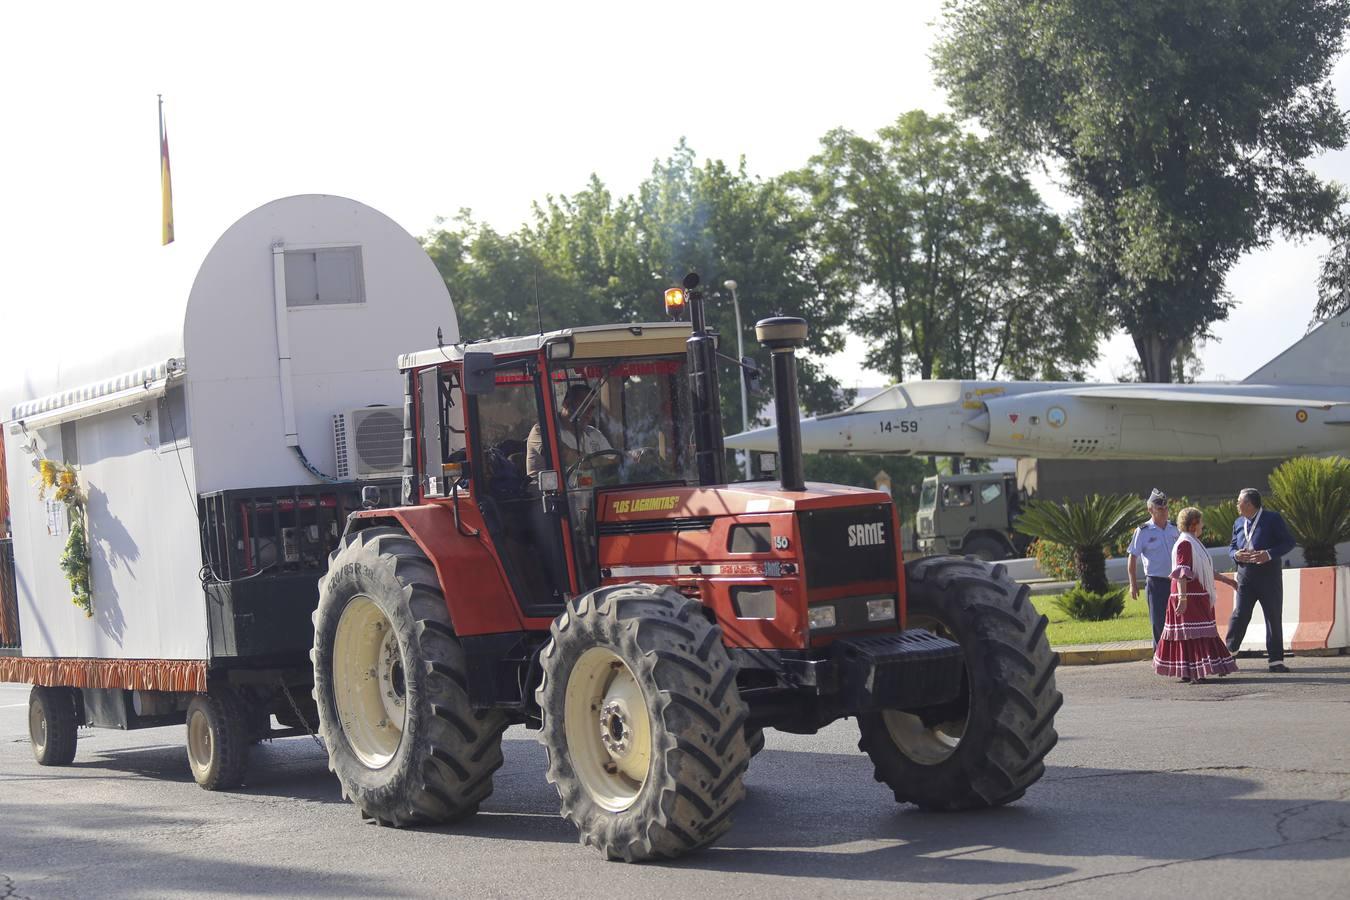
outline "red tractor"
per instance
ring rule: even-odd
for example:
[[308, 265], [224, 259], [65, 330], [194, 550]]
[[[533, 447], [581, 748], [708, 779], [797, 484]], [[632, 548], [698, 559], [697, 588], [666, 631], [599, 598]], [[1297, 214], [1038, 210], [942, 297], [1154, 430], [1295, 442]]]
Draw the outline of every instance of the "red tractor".
[[726, 483], [713, 334], [706, 329], [695, 275], [667, 296], [667, 308], [689, 307], [693, 321], [578, 328], [407, 353], [402, 506], [355, 513], [320, 585], [312, 658], [321, 732], [345, 794], [367, 818], [394, 826], [451, 821], [473, 814], [491, 791], [505, 727], [520, 723], [539, 730], [564, 817], [606, 857], [631, 861], [675, 857], [713, 841], [730, 827], [748, 766], [769, 727], [809, 735], [841, 717], [857, 717], [863, 749], [897, 800], [943, 810], [989, 807], [1016, 800], [1043, 774], [1060, 700], [1043, 618], [1001, 567], [961, 558], [900, 559], [898, 513], [887, 493], [802, 481], [794, 352], [807, 336], [803, 319], [771, 318], [757, 323], [757, 338], [772, 351], [779, 439], [778, 480]]

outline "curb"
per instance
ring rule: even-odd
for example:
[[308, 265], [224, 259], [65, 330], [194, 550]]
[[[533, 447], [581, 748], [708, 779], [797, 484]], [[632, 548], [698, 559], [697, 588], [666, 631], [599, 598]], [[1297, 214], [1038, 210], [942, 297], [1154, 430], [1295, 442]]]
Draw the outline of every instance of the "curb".
[[1096, 665], [1139, 661], [1152, 659], [1154, 651], [1151, 647], [1139, 648], [1082, 649], [1067, 647], [1055, 651], [1059, 659], [1060, 665], [1070, 666], [1083, 665]]

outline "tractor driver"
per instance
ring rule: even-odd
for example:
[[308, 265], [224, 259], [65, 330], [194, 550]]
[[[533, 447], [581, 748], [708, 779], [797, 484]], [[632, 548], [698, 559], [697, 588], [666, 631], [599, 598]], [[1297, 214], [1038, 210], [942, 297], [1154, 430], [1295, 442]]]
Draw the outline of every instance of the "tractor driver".
[[[573, 384], [567, 390], [559, 406], [559, 436], [563, 459], [561, 467], [564, 471], [589, 455], [612, 449], [611, 445], [602, 432], [591, 424], [598, 399], [585, 406], [593, 391], [583, 384]], [[526, 474], [531, 477], [546, 467], [541, 427], [536, 423], [530, 430], [526, 444]], [[602, 465], [607, 461], [603, 456], [597, 462]]]

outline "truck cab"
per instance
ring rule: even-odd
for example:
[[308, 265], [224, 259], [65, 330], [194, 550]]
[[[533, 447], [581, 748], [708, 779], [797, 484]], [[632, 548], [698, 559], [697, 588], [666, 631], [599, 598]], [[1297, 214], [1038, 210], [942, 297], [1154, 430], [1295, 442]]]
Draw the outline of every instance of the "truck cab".
[[970, 555], [988, 561], [1018, 558], [1026, 554], [1027, 539], [1015, 531], [1013, 523], [1021, 509], [1020, 496], [1015, 476], [1010, 473], [991, 472], [951, 475], [938, 474], [924, 479], [916, 519], [917, 544], [921, 555]]

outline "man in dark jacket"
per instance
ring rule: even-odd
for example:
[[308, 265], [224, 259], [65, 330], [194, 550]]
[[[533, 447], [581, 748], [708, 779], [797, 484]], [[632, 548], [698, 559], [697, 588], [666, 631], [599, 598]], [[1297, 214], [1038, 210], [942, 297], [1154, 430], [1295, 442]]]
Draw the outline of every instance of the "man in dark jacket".
[[1265, 622], [1269, 671], [1285, 673], [1282, 625], [1282, 557], [1295, 548], [1295, 541], [1282, 517], [1275, 511], [1262, 509], [1262, 499], [1257, 489], [1247, 488], [1240, 491], [1237, 501], [1239, 515], [1233, 526], [1230, 554], [1237, 566], [1237, 587], [1235, 608], [1229, 623], [1226, 642], [1229, 651], [1235, 655], [1240, 647], [1256, 604], [1260, 602]]

